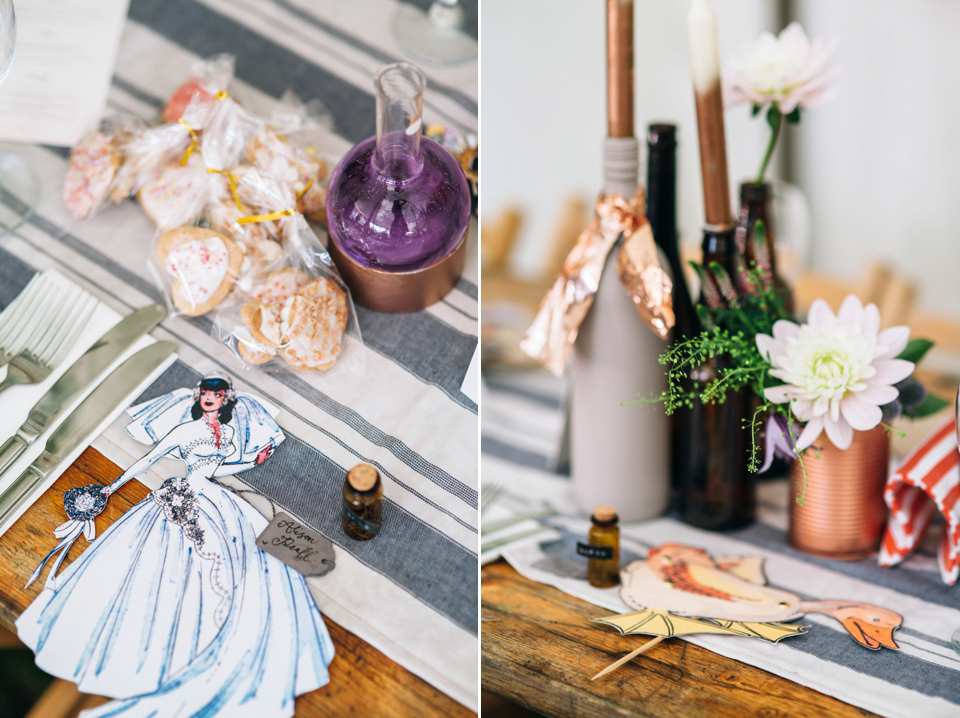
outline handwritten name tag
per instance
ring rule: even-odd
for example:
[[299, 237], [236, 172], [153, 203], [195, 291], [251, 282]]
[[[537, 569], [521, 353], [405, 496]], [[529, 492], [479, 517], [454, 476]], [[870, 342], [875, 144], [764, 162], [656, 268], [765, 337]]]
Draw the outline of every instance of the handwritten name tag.
[[257, 545], [267, 553], [274, 556], [298, 572], [306, 576], [322, 576], [335, 568], [335, 555], [332, 542], [320, 534], [308, 528], [285, 513], [279, 512], [257, 539]]

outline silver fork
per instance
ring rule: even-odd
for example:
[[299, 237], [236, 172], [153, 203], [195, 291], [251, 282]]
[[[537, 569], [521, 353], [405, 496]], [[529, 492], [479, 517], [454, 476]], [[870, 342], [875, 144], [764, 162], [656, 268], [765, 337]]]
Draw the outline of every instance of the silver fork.
[[97, 305], [99, 301], [76, 285], [61, 288], [56, 295], [56, 300], [49, 303], [40, 320], [44, 328], [43, 333], [9, 360], [6, 377], [0, 384], [0, 392], [14, 385], [38, 383], [46, 379], [74, 345]]
[[42, 317], [49, 307], [49, 302], [44, 301], [45, 296], [56, 292], [57, 287], [51, 276], [43, 274], [36, 274], [12, 302], [0, 314], [0, 366], [5, 365], [37, 335], [43, 330]]

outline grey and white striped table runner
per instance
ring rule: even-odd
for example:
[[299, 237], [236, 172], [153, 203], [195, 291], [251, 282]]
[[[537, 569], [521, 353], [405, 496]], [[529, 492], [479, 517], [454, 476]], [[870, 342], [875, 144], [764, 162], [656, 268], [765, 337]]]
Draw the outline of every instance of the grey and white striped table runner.
[[[266, 396], [282, 410], [278, 419], [289, 439], [268, 464], [233, 478], [246, 497], [269, 514], [280, 506], [332, 539], [337, 544], [337, 569], [311, 584], [323, 613], [466, 706], [477, 709], [478, 628], [477, 623], [477, 405], [459, 390], [477, 343], [477, 263], [474, 237], [465, 274], [449, 297], [423, 312], [391, 316], [358, 310], [365, 345], [363, 373], [338, 366], [325, 375], [246, 370], [212, 337], [210, 317], [168, 319], [153, 335], [176, 342], [181, 359], [150, 388], [144, 397], [194, 383], [201, 374], [216, 370], [232, 374], [238, 389]], [[109, 106], [151, 118], [199, 58], [224, 51], [238, 56], [232, 94], [254, 111], [266, 116], [281, 93], [290, 88], [303, 100], [321, 99], [331, 117], [331, 129], [320, 134], [319, 153], [335, 162], [354, 143], [374, 133], [373, 73], [384, 63], [407, 58], [391, 36], [390, 23], [397, 4], [391, 0], [310, 1], [304, 0], [132, 0], [109, 97]], [[0, 302], [8, 302], [35, 272], [53, 265], [123, 313], [161, 298], [145, 264], [156, 229], [133, 202], [125, 202], [83, 222], [71, 218], [60, 198], [66, 166], [66, 148], [16, 145], [8, 147], [26, 159], [40, 175], [44, 194], [35, 215], [14, 234], [0, 238]], [[345, 471], [362, 460], [379, 468], [385, 483], [384, 531], [374, 542], [353, 542], [340, 529], [340, 491]], [[424, 104], [425, 120], [477, 131], [477, 68], [475, 63], [451, 69], [424, 68], [429, 79]], [[93, 444], [122, 468], [143, 452], [125, 433], [121, 419]], [[146, 483], [163, 478], [173, 468], [156, 465]]]

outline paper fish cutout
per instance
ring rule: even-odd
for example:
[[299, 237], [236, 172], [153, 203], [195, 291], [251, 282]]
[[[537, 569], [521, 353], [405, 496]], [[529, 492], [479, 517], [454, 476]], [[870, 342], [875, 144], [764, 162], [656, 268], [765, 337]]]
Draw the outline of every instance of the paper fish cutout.
[[783, 624], [809, 613], [820, 613], [837, 619], [858, 643], [875, 651], [883, 646], [896, 650], [894, 632], [902, 623], [902, 616], [892, 611], [865, 603], [837, 600], [803, 601], [795, 594], [766, 585], [761, 557], [714, 558], [703, 549], [676, 543], [669, 543], [650, 549], [645, 560], [634, 561], [621, 571], [621, 599], [639, 612], [596, 620], [614, 625], [623, 632], [664, 636], [663, 630], [674, 630], [673, 636], [691, 633], [726, 633], [751, 636], [774, 642], [788, 636], [804, 632], [800, 626], [793, 630]]

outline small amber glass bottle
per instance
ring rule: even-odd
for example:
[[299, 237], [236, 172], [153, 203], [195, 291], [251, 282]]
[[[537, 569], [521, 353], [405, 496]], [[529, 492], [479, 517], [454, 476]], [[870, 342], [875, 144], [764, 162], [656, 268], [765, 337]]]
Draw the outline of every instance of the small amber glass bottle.
[[361, 463], [354, 467], [347, 473], [343, 488], [343, 502], [342, 525], [346, 534], [356, 540], [367, 540], [373, 538], [380, 531], [383, 490], [379, 474], [373, 466]]
[[581, 548], [580, 553], [588, 557], [588, 581], [592, 586], [603, 588], [619, 585], [620, 560], [619, 555], [619, 533], [618, 518], [613, 506], [601, 505], [595, 508], [591, 518], [592, 524], [588, 536], [588, 545]]

